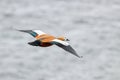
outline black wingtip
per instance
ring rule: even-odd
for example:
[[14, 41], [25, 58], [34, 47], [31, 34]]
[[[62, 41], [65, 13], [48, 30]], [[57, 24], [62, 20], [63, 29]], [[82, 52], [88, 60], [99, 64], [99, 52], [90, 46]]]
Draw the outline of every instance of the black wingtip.
[[79, 56], [75, 50], [69, 45], [67, 51], [71, 53], [76, 56], [76, 57], [81, 58], [81, 56]]
[[15, 29], [18, 31], [28, 33], [32, 32], [32, 30], [19, 30]]
[[83, 56], [75, 55], [75, 56], [79, 58], [83, 58]]
[[19, 30], [15, 28], [11, 27], [12, 29], [17, 31], [24, 32], [26, 31], [24, 30]]
[[83, 57], [81, 56], [80, 56], [75, 52], [73, 53], [72, 54], [79, 58]]
[[81, 57], [78, 55], [74, 55], [79, 58]]
[[17, 31], [24, 32], [29, 32], [26, 30], [19, 30]]

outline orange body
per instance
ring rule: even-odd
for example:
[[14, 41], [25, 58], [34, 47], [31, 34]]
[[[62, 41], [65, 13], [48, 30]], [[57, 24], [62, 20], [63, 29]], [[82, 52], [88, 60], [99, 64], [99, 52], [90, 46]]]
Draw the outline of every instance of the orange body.
[[59, 37], [57, 38], [51, 35], [47, 34], [42, 34], [44, 35], [38, 35], [35, 37], [36, 39], [41, 41], [42, 43], [39, 45], [42, 47], [48, 47], [54, 45], [50, 43], [52, 40], [57, 39], [65, 41], [63, 40], [65, 40], [64, 37]]
[[48, 47], [54, 45], [50, 43], [51, 41], [55, 39], [55, 37], [48, 34], [44, 34], [42, 35], [38, 35], [35, 37], [36, 39], [41, 41], [42, 43], [39, 45], [42, 47]]

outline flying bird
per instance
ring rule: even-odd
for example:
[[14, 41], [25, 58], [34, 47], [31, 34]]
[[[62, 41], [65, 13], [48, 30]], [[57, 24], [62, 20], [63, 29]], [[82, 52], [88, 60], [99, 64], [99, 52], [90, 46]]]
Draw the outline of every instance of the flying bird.
[[28, 42], [29, 45], [43, 47], [48, 47], [54, 45], [56, 45], [60, 47], [66, 51], [67, 51], [80, 58], [80, 57], [76, 52], [70, 45], [67, 41], [68, 41], [70, 40], [64, 37], [56, 37], [49, 34], [42, 32], [44, 31], [38, 30], [19, 30], [17, 31], [28, 33], [33, 36], [36, 40], [31, 42]]

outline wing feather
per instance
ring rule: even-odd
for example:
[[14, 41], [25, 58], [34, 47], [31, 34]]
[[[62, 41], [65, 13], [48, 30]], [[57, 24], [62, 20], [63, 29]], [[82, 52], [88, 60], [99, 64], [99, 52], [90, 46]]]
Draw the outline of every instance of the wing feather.
[[36, 35], [40, 35], [47, 34], [40, 30], [19, 30], [17, 31], [25, 32], [30, 34], [34, 37], [38, 36]]
[[54, 44], [69, 52], [76, 56], [80, 58], [80, 57], [76, 52], [69, 44], [68, 42], [67, 44], [67, 42], [56, 39], [55, 38], [52, 42], [52, 44]]
[[35, 32], [39, 35], [42, 35], [47, 33], [42, 32], [44, 31], [38, 30], [32, 30]]

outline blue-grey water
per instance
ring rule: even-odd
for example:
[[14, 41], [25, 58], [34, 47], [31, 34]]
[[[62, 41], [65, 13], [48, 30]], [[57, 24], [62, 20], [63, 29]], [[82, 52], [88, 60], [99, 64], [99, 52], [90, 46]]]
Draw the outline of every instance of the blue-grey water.
[[[0, 80], [120, 80], [120, 0], [0, 0]], [[30, 41], [34, 41], [33, 37], [27, 34], [19, 32], [12, 28], [19, 29], [39, 29], [47, 33], [52, 34], [56, 36], [65, 36], [70, 39], [70, 43], [80, 56], [84, 56], [80, 59], [61, 49], [56, 46], [45, 48], [34, 47], [27, 44]]]

